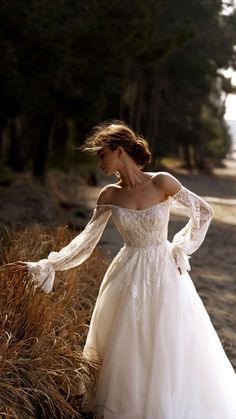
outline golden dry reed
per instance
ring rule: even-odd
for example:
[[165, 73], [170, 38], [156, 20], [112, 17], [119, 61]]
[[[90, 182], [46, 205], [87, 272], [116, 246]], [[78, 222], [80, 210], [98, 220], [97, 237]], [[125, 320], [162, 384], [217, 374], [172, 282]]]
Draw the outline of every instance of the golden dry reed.
[[73, 418], [80, 417], [80, 406], [81, 402], [80, 387], [82, 376], [88, 386], [93, 383], [93, 376], [91, 370], [82, 357], [82, 350], [87, 333], [89, 322], [98, 291], [99, 284], [107, 268], [107, 263], [98, 247], [87, 261], [77, 268], [62, 272], [57, 272], [53, 292], [46, 294], [34, 285], [30, 279], [26, 280], [18, 273], [13, 273], [3, 264], [19, 260], [24, 260], [36, 261], [47, 256], [50, 251], [60, 249], [72, 239], [79, 232], [71, 234], [67, 228], [48, 230], [37, 225], [16, 231], [6, 232], [2, 241], [3, 249], [0, 274], [0, 418]]

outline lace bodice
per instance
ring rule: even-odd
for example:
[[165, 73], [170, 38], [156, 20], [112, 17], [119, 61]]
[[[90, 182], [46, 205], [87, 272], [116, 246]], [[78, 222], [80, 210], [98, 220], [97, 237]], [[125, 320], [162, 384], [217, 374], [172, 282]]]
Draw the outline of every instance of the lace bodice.
[[89, 257], [100, 238], [109, 218], [111, 215], [116, 226], [123, 238], [126, 246], [130, 247], [143, 248], [155, 247], [161, 243], [167, 241], [167, 233], [170, 209], [172, 205], [181, 208], [183, 212], [189, 216], [189, 221], [184, 228], [175, 235], [171, 245], [171, 249], [177, 265], [181, 272], [190, 269], [188, 258], [201, 244], [204, 239], [213, 214], [211, 207], [205, 201], [195, 194], [182, 186], [180, 190], [173, 196], [164, 201], [153, 206], [145, 209], [138, 210], [120, 207], [115, 205], [96, 205], [91, 219], [83, 231], [76, 237], [65, 247], [58, 252], [51, 252], [47, 258], [37, 262], [28, 262], [29, 271], [33, 275], [33, 279], [48, 293], [52, 288], [56, 270], [65, 270], [81, 264]]
[[115, 205], [111, 207], [114, 222], [118, 230], [122, 236], [126, 245], [133, 247], [142, 248], [151, 246], [155, 246], [167, 239], [167, 233], [170, 204], [171, 199], [170, 198], [165, 201], [143, 210], [138, 210], [123, 208]]

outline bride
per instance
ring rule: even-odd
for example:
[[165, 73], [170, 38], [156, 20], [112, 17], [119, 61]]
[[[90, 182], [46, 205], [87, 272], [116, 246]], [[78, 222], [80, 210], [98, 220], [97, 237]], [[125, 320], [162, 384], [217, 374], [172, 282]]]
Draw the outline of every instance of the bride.
[[[99, 240], [110, 216], [123, 237], [124, 244], [109, 266], [100, 287], [83, 353], [88, 363], [97, 374], [97, 379], [92, 396], [93, 409], [96, 418], [118, 419], [236, 419], [236, 375], [210, 319], [208, 314], [188, 272], [190, 255], [198, 249], [204, 239], [213, 215], [211, 207], [201, 198], [186, 188], [173, 176], [165, 172], [148, 173], [142, 170], [151, 159], [148, 143], [121, 121], [112, 121], [96, 127], [81, 149], [96, 153], [102, 169], [107, 176], [115, 174], [120, 177], [116, 183], [105, 186], [100, 193], [91, 219], [83, 231], [59, 252], [51, 252], [47, 258], [37, 262], [14, 262], [13, 267], [31, 275], [33, 280], [47, 293], [52, 289], [56, 271], [65, 270], [81, 264], [89, 257]], [[190, 218], [185, 227], [178, 232], [171, 243], [167, 240], [169, 213], [172, 206], [178, 207]]]

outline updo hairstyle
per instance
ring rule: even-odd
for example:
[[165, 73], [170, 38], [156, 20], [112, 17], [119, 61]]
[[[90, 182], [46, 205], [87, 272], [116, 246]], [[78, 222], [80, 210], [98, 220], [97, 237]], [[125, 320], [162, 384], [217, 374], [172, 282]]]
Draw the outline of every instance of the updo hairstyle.
[[140, 168], [144, 168], [151, 160], [151, 154], [148, 143], [143, 137], [132, 130], [127, 124], [122, 121], [116, 120], [107, 121], [98, 125], [94, 127], [92, 131], [86, 139], [85, 143], [78, 148], [83, 151], [88, 151], [94, 153], [104, 148], [108, 148], [113, 151], [119, 146], [122, 146], [125, 152], [130, 156], [131, 156], [136, 163]]

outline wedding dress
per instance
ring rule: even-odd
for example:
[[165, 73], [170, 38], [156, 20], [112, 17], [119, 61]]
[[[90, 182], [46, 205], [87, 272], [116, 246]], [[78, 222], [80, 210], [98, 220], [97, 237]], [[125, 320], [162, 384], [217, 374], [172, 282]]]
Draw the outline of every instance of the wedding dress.
[[[83, 231], [61, 251], [49, 253], [48, 259], [28, 264], [35, 281], [47, 292], [52, 289], [55, 271], [69, 269], [82, 263], [92, 252], [100, 238], [110, 216], [124, 239], [124, 245], [112, 261], [102, 281], [92, 317], [83, 354], [90, 363], [99, 366], [99, 376], [94, 401], [96, 412], [96, 418], [118, 419], [236, 419], [236, 375], [204, 306], [187, 271], [190, 270], [189, 257], [203, 242], [213, 214], [211, 207], [202, 199], [182, 185], [180, 190], [172, 197], [149, 208], [138, 210], [125, 208], [114, 205], [96, 205], [91, 219]], [[169, 215], [171, 206], [182, 208], [183, 212], [189, 216], [189, 220], [185, 227], [178, 232], [171, 243], [167, 239]]]

